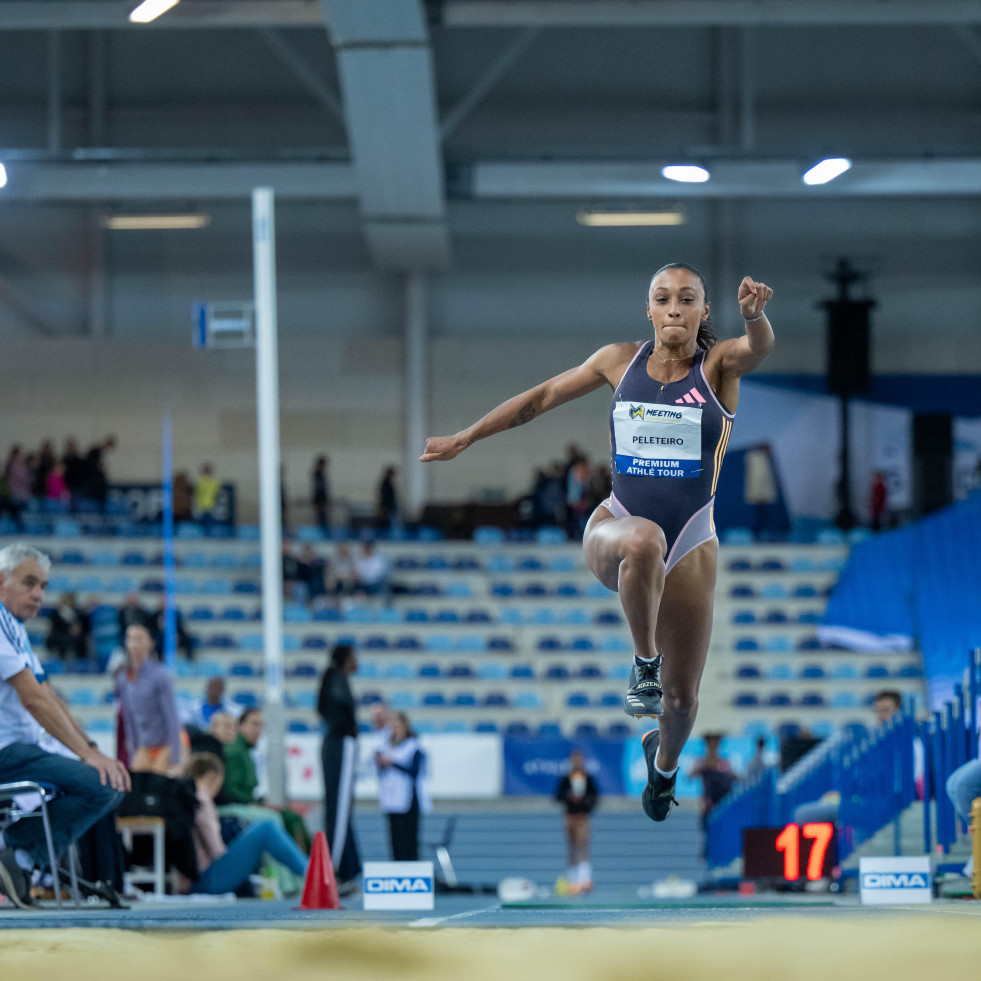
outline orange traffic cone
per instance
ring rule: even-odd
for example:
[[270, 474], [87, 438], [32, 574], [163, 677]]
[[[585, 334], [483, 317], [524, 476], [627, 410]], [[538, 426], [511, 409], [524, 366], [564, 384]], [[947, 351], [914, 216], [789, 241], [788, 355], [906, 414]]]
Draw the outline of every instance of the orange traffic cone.
[[314, 836], [307, 873], [299, 909], [309, 910], [320, 909], [340, 909], [338, 890], [331, 858], [324, 832], [320, 831]]

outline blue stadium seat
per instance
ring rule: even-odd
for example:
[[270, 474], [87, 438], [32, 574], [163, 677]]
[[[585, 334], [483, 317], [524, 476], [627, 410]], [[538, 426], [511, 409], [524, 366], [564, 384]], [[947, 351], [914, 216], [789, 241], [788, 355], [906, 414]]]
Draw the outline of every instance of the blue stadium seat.
[[415, 708], [419, 706], [419, 699], [412, 691], [400, 690], [392, 693], [389, 699], [390, 707], [396, 710], [403, 711]]
[[454, 559], [452, 563], [452, 569], [457, 572], [477, 572], [481, 570], [480, 562], [474, 557], [467, 556]]
[[189, 551], [184, 555], [180, 564], [186, 568], [197, 568], [195, 569], [206, 568], [209, 564], [209, 558], [206, 553], [197, 551]]
[[794, 679], [794, 672], [792, 666], [783, 662], [769, 666], [766, 670], [766, 676], [768, 680], [781, 680], [785, 681]]
[[540, 651], [557, 651], [563, 649], [562, 641], [557, 637], [550, 635], [539, 638], [536, 644], [536, 649]]
[[806, 610], [800, 612], [797, 619], [799, 624], [811, 625], [820, 623], [821, 615], [818, 611], [810, 611]]
[[470, 732], [470, 726], [466, 721], [460, 720], [446, 720], [440, 729], [444, 733], [451, 733], [464, 734]]
[[517, 693], [513, 699], [513, 703], [517, 708], [536, 709], [543, 707], [543, 699], [536, 691], [523, 691]]
[[578, 723], [575, 728], [573, 734], [573, 739], [595, 739], [599, 737], [599, 732], [597, 726], [591, 723]]
[[483, 653], [486, 649], [486, 643], [483, 637], [479, 635], [467, 634], [457, 637], [455, 645], [455, 649], [460, 652], [466, 653], [477, 654]]
[[522, 586], [519, 591], [519, 595], [523, 598], [545, 598], [548, 594], [547, 586], [540, 582], [528, 583]]
[[755, 540], [753, 534], [748, 528], [742, 527], [733, 527], [726, 530], [723, 534], [723, 542], [728, 545], [740, 546], [753, 544]]
[[418, 675], [422, 678], [435, 678], [440, 676], [441, 672], [440, 666], [435, 663], [425, 663], [420, 665]]
[[760, 678], [762, 675], [759, 668], [753, 665], [740, 665], [737, 669], [735, 674], [736, 678]]
[[384, 700], [382, 694], [376, 691], [367, 691], [362, 693], [358, 700], [358, 704], [362, 706], [367, 707], [377, 702]]
[[533, 668], [529, 665], [525, 664], [518, 664], [512, 666], [510, 670], [510, 678], [514, 680], [533, 680], [535, 676]]
[[544, 676], [546, 680], [555, 681], [561, 681], [568, 680], [570, 673], [567, 667], [561, 664], [552, 664], [546, 670]]
[[760, 703], [757, 694], [744, 692], [736, 694], [733, 699], [733, 705], [736, 707], [747, 707], [756, 706]]
[[558, 622], [559, 618], [551, 607], [538, 607], [531, 612], [526, 621], [529, 624], [538, 626], [541, 625], [551, 625]]
[[312, 615], [309, 609], [302, 605], [297, 603], [285, 603], [283, 610], [283, 619], [285, 623], [307, 623], [312, 621]]
[[193, 608], [188, 615], [189, 620], [198, 622], [213, 621], [215, 618], [214, 610], [210, 607], [199, 606]]
[[415, 635], [402, 635], [397, 638], [394, 646], [398, 650], [422, 650], [424, 645], [419, 636]]
[[900, 665], [896, 673], [895, 677], [906, 679], [918, 679], [923, 677], [923, 670], [919, 665], [913, 664]]
[[422, 597], [437, 597], [443, 594], [439, 582], [430, 581], [417, 583], [413, 590], [414, 595]]
[[600, 649], [605, 653], [621, 654], [628, 653], [633, 649], [630, 640], [626, 637], [620, 634], [610, 634], [602, 637], [600, 644]]
[[592, 622], [589, 612], [577, 604], [562, 611], [561, 622], [566, 625], [573, 626], [589, 626]]
[[506, 693], [498, 691], [494, 691], [487, 694], [483, 699], [483, 705], [487, 707], [507, 707], [510, 703]]
[[577, 598], [580, 594], [580, 590], [575, 584], [569, 583], [564, 583], [556, 586], [556, 596], [564, 598]]
[[253, 666], [251, 662], [245, 661], [237, 661], [230, 664], [229, 672], [232, 677], [255, 677], [258, 673]]
[[227, 673], [224, 665], [220, 661], [206, 659], [196, 662], [196, 666], [195, 664], [197, 677], [209, 678], [212, 677], [224, 677]]
[[800, 703], [801, 707], [809, 708], [820, 707], [825, 707], [827, 703], [823, 695], [818, 692], [806, 692], [801, 696]]
[[510, 557], [499, 554], [489, 556], [486, 561], [486, 570], [493, 574], [508, 574], [514, 570], [514, 562]]
[[259, 699], [257, 693], [250, 691], [240, 691], [233, 696], [232, 701], [244, 708], [250, 708], [259, 706]]
[[788, 636], [779, 635], [767, 638], [765, 645], [765, 650], [770, 653], [789, 653], [793, 651], [794, 647], [792, 640]]
[[538, 729], [538, 733], [539, 738], [548, 739], [556, 739], [561, 738], [562, 732], [559, 723], [555, 722], [544, 722], [539, 724]]
[[370, 661], [359, 661], [358, 675], [360, 679], [376, 680], [382, 676], [382, 672], [380, 667], [376, 662]]
[[622, 707], [623, 697], [620, 693], [612, 692], [606, 692], [601, 694], [597, 701], [598, 705], [605, 708], [617, 708]]
[[515, 592], [513, 586], [509, 583], [500, 582], [492, 584], [491, 589], [491, 595], [498, 598], [509, 598], [513, 596]]
[[86, 564], [86, 556], [80, 551], [72, 549], [73, 550], [66, 550], [61, 554], [60, 563], [63, 565], [75, 565], [80, 566]]
[[[233, 592], [228, 580], [216, 577], [207, 579], [201, 587], [201, 592], [210, 595], [229, 595]], [[235, 592], [243, 592], [236, 588]], [[251, 592], [258, 592], [257, 588]]]
[[508, 738], [519, 738], [523, 739], [528, 738], [532, 735], [531, 730], [526, 723], [518, 722], [513, 722], [507, 725], [504, 735]]
[[319, 673], [317, 666], [311, 662], [297, 662], [293, 667], [293, 677], [316, 677]]
[[221, 614], [222, 619], [232, 622], [241, 622], [247, 619], [245, 610], [240, 607], [226, 607]]
[[291, 653], [301, 650], [301, 646], [299, 638], [290, 633], [284, 633], [282, 637], [282, 647], [284, 652]]
[[234, 650], [239, 646], [235, 637], [230, 634], [224, 633], [217, 633], [210, 636], [205, 643], [208, 646], [216, 649], [229, 650]]
[[241, 635], [239, 639], [239, 645], [242, 650], [263, 651], [265, 646], [263, 634], [258, 633], [247, 633]]
[[480, 678], [486, 680], [502, 680], [507, 677], [507, 672], [505, 668], [502, 664], [495, 662], [487, 662], [483, 661], [478, 663], [478, 668], [477, 673]]
[[427, 610], [423, 608], [411, 608], [406, 610], [405, 615], [405, 622], [420, 623], [424, 623], [429, 621], [429, 615]]
[[471, 707], [476, 706], [477, 702], [476, 694], [472, 692], [459, 692], [453, 696], [452, 703], [452, 707]]
[[790, 567], [790, 571], [796, 573], [810, 573], [816, 571], [816, 564], [810, 558], [804, 557], [798, 557], [791, 560]]
[[491, 651], [514, 651], [514, 646], [509, 638], [500, 636], [491, 636], [487, 642], [487, 649]]
[[570, 646], [572, 651], [581, 652], [591, 652], [596, 649], [592, 638], [585, 636], [578, 636], [573, 638]]
[[633, 731], [628, 724], [618, 722], [608, 726], [606, 733], [606, 738], [613, 740], [624, 740], [629, 738], [633, 735]]
[[853, 680], [859, 678], [859, 672], [856, 666], [850, 662], [844, 662], [834, 666], [831, 676], [834, 680]]
[[46, 675], [51, 676], [63, 675], [65, 672], [65, 668], [62, 662], [55, 660], [45, 661], [42, 665], [44, 671]]
[[757, 618], [754, 612], [750, 610], [741, 610], [734, 613], [732, 620], [733, 624], [753, 624], [757, 622]]
[[883, 679], [889, 677], [889, 668], [886, 664], [876, 663], [868, 666], [865, 670], [864, 674], [867, 679]]
[[495, 722], [487, 720], [488, 721], [478, 721], [474, 726], [473, 731], [477, 733], [496, 733], [500, 730]]
[[739, 651], [758, 651], [760, 646], [756, 638], [750, 637], [742, 637], [736, 639], [734, 646], [734, 650]]
[[777, 728], [777, 735], [779, 739], [787, 739], [796, 737], [800, 732], [800, 728], [799, 724], [791, 722], [781, 723]]
[[538, 572], [543, 570], [543, 564], [539, 558], [535, 556], [525, 556], [518, 559], [516, 565], [516, 571], [523, 572]]
[[764, 620], [767, 624], [782, 624], [787, 623], [789, 619], [786, 613], [781, 610], [771, 610], [766, 613]]
[[465, 622], [469, 624], [483, 624], [493, 622], [493, 617], [487, 610], [481, 609], [472, 609], [467, 611], [464, 618]]
[[314, 621], [321, 622], [339, 622], [343, 619], [341, 611], [331, 607], [325, 607], [315, 611], [313, 615]]
[[472, 599], [474, 594], [471, 585], [465, 581], [450, 580], [445, 586], [445, 595], [450, 598], [457, 599]]
[[442, 653], [451, 651], [454, 647], [453, 641], [449, 636], [440, 634], [431, 634], [426, 637], [426, 647], [428, 651], [435, 653]]
[[766, 704], [771, 707], [787, 707], [792, 705], [792, 698], [787, 692], [774, 692], [767, 697]]
[[306, 733], [311, 731], [311, 727], [304, 721], [300, 720], [289, 720], [288, 725], [288, 732], [295, 733]]
[[775, 599], [784, 599], [788, 598], [788, 588], [782, 583], [771, 582], [765, 584], [760, 591], [760, 596], [764, 598]]
[[798, 643], [796, 648], [801, 651], [816, 650], [822, 649], [822, 644], [816, 635], [802, 638]]
[[132, 550], [124, 553], [119, 563], [124, 566], [144, 566], [148, 563], [146, 557], [142, 551]]
[[559, 545], [567, 541], [567, 537], [563, 529], [552, 526], [545, 526], [537, 529], [535, 533], [535, 539], [537, 544], [542, 546]]
[[399, 571], [417, 571], [420, 567], [420, 562], [416, 557], [407, 555], [398, 557], [394, 560], [393, 565], [394, 570]]
[[783, 561], [773, 558], [762, 560], [757, 569], [762, 572], [782, 572], [786, 571], [786, 566]]
[[463, 663], [459, 663], [451, 666], [446, 673], [447, 677], [454, 678], [471, 678], [475, 677], [475, 672], [471, 665]]
[[327, 640], [323, 637], [319, 635], [308, 635], [302, 638], [301, 648], [305, 650], [326, 650], [328, 646]]
[[752, 564], [748, 559], [731, 559], [728, 564], [728, 571], [743, 573], [751, 571], [752, 567]]
[[567, 707], [571, 708], [586, 707], [590, 706], [590, 700], [588, 694], [580, 691], [571, 693], [567, 696], [566, 703]]
[[371, 635], [364, 640], [361, 646], [366, 650], [387, 650], [389, 646], [388, 638], [383, 635]]
[[450, 608], [438, 610], [434, 619], [436, 623], [445, 624], [457, 624], [461, 620], [457, 610]]
[[632, 666], [631, 662], [625, 660], [607, 666], [606, 675], [609, 680], [627, 680], [630, 675]]
[[815, 598], [818, 594], [816, 587], [809, 584], [800, 584], [793, 589], [792, 594], [793, 598], [801, 599], [808, 598]]
[[571, 573], [576, 571], [577, 567], [574, 559], [567, 556], [553, 556], [548, 558], [548, 568], [551, 573]]
[[482, 546], [502, 545], [504, 542], [504, 533], [501, 528], [494, 526], [479, 526], [474, 529], [472, 538], [475, 543]]
[[623, 623], [623, 619], [620, 613], [614, 610], [603, 610], [596, 613], [594, 620], [597, 625], [610, 626], [619, 626]]
[[86, 688], [75, 688], [69, 692], [68, 702], [71, 707], [78, 708], [89, 708], [96, 707], [100, 702], [98, 694], [94, 689]]
[[730, 598], [751, 598], [756, 595], [753, 587], [747, 584], [741, 584], [739, 585], [735, 585], [730, 589]]
[[822, 679], [826, 677], [826, 673], [824, 667], [819, 664], [807, 664], [802, 669], [800, 675], [801, 679]]
[[422, 705], [425, 707], [444, 707], [446, 704], [446, 700], [445, 695], [441, 692], [427, 692], [422, 699]]
[[245, 595], [256, 595], [260, 593], [260, 589], [258, 584], [251, 580], [236, 580], [232, 586], [232, 592], [236, 594]]
[[604, 673], [601, 667], [596, 664], [591, 663], [583, 665], [578, 669], [577, 676], [582, 679], [600, 679], [604, 677]]

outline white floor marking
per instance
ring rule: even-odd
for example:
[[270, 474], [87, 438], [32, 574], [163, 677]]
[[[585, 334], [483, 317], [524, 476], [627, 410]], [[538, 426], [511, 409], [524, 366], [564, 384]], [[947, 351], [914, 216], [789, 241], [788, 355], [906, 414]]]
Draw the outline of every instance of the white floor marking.
[[495, 912], [499, 910], [498, 906], [493, 906], [476, 910], [467, 911], [443, 917], [436, 917], [424, 918], [410, 922], [407, 926], [421, 928], [437, 926], [448, 921], [466, 918], [489, 912]]

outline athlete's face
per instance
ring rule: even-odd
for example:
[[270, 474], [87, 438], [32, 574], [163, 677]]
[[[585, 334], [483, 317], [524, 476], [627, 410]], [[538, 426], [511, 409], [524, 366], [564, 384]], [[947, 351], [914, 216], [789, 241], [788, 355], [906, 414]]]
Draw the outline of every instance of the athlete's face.
[[697, 276], [685, 269], [670, 269], [662, 272], [653, 280], [648, 298], [647, 315], [654, 327], [658, 340], [665, 344], [682, 345], [696, 337], [700, 323], [709, 316], [709, 308], [702, 285]]

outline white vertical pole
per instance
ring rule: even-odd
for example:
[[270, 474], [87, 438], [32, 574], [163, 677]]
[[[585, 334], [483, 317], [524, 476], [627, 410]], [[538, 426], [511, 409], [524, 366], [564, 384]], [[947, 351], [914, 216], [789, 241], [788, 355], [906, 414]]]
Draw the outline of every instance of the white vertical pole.
[[256, 365], [262, 574], [262, 596], [265, 679], [265, 716], [270, 802], [279, 804], [285, 801], [285, 762], [283, 692], [281, 511], [279, 472], [279, 421], [274, 196], [271, 188], [255, 188], [252, 196], [253, 218], [254, 284], [256, 324]]
[[427, 497], [427, 467], [418, 460], [424, 448], [428, 425], [427, 345], [428, 337], [428, 281], [425, 273], [414, 271], [406, 274], [405, 287], [405, 396], [406, 441], [405, 464], [406, 508], [407, 516], [414, 521], [419, 519]]

